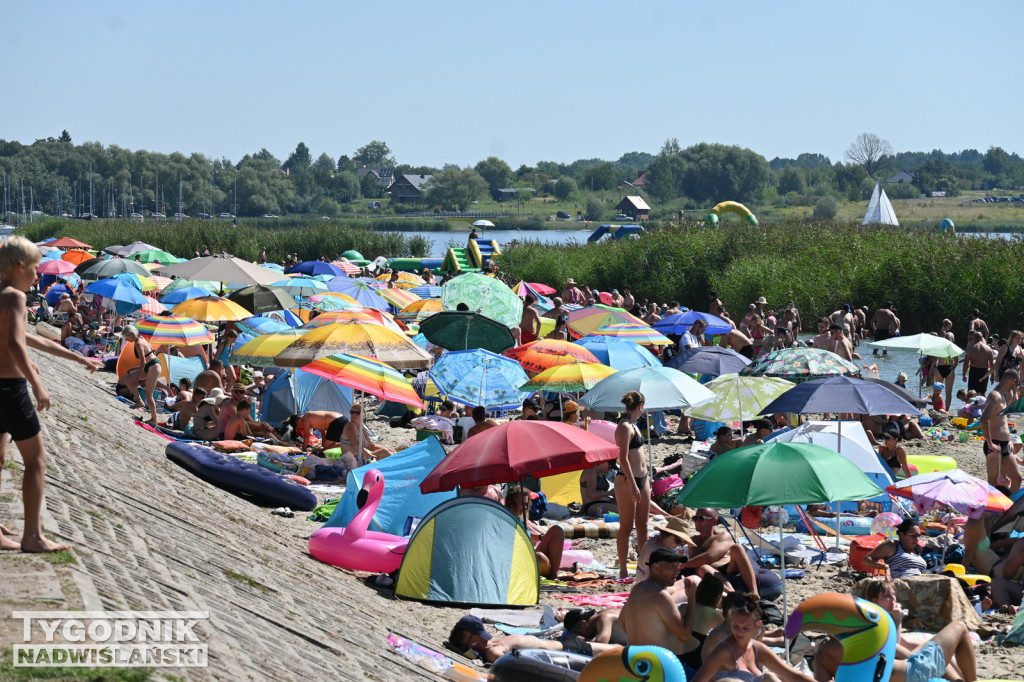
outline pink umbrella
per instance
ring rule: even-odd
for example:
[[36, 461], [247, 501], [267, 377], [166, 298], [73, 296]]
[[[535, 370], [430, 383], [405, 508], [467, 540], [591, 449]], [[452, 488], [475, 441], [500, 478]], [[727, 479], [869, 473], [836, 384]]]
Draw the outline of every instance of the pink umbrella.
[[53, 259], [44, 262], [37, 268], [37, 273], [47, 275], [65, 275], [75, 271], [76, 265], [68, 261], [61, 259]]
[[167, 310], [166, 306], [150, 296], [145, 296], [147, 303], [142, 306], [141, 313], [145, 315], [156, 315]]
[[887, 492], [911, 500], [915, 508], [920, 512], [925, 512], [937, 507], [948, 506], [963, 514], [976, 519], [981, 517], [984, 512], [1002, 513], [1012, 505], [1012, 500], [987, 483], [958, 469], [947, 471], [921, 474], [904, 479], [886, 488]]

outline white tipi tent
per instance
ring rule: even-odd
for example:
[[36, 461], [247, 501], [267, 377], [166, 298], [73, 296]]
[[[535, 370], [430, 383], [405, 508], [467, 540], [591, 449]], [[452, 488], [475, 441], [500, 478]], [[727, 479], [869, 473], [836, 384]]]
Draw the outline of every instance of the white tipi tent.
[[884, 190], [880, 188], [880, 184], [876, 182], [862, 225], [878, 224], [899, 226], [899, 223], [893, 208]]

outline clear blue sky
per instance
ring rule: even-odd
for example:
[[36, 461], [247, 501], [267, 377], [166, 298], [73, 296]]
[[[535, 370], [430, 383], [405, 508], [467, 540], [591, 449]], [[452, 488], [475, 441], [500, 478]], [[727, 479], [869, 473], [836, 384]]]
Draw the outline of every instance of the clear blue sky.
[[513, 165], [594, 157], [613, 160], [630, 151], [657, 152], [666, 138], [677, 137], [683, 147], [702, 141], [742, 145], [770, 158], [816, 151], [838, 161], [859, 132], [872, 132], [891, 142], [896, 151], [985, 149], [994, 145], [1024, 155], [1021, 76], [1024, 3], [883, 2], [573, 1], [534, 2], [388, 1], [195, 2], [15, 0], [5, 6], [0, 34], [6, 47], [0, 137], [27, 143], [68, 130], [76, 143], [91, 141], [162, 152], [194, 152], [235, 160], [264, 146], [283, 161], [301, 140], [315, 156], [350, 154], [374, 138], [387, 142], [399, 162], [416, 165], [471, 164], [493, 154]]

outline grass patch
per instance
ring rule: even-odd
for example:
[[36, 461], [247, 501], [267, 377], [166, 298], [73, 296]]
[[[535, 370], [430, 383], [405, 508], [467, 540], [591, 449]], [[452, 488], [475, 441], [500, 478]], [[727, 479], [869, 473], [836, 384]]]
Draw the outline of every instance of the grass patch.
[[64, 667], [42, 668], [13, 667], [13, 648], [3, 648], [0, 652], [0, 679], [12, 682], [27, 680], [85, 680], [91, 682], [144, 682], [151, 679], [155, 671], [148, 668], [82, 668]]
[[23, 465], [17, 462], [12, 460], [8, 460], [5, 464], [3, 468], [15, 471], [24, 471]]
[[74, 565], [78, 563], [76, 558], [69, 549], [57, 552], [49, 553], [42, 553], [35, 555], [41, 559], [53, 565]]
[[266, 593], [270, 592], [269, 588], [252, 578], [243, 574], [228, 569], [224, 569], [224, 574], [231, 579], [240, 582], [247, 584], [252, 587]]

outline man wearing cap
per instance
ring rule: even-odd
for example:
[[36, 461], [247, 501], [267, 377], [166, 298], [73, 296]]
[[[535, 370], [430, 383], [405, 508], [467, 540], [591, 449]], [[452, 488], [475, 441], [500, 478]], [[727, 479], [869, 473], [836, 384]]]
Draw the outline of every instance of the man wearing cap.
[[540, 420], [540, 407], [534, 398], [527, 398], [522, 405], [522, 414], [517, 420]]
[[966, 381], [968, 390], [975, 390], [978, 394], [983, 396], [987, 393], [988, 377], [992, 367], [994, 356], [992, 349], [985, 341], [984, 335], [979, 330], [972, 330], [969, 336], [970, 343], [965, 350], [965, 358], [963, 366], [962, 379]]
[[600, 611], [592, 609], [569, 609], [564, 616], [563, 623], [566, 632], [563, 636], [563, 640], [569, 637], [577, 636], [590, 641], [599, 643], [626, 646], [628, 639], [625, 632], [618, 623], [620, 608], [607, 608]]
[[653, 552], [659, 548], [666, 548], [677, 553], [687, 547], [696, 547], [690, 536], [692, 529], [688, 521], [680, 517], [670, 515], [664, 524], [652, 526], [652, 530], [659, 531], [651, 537], [640, 551], [637, 562], [636, 580], [639, 581], [648, 578], [648, 562]]
[[570, 277], [566, 279], [565, 287], [561, 293], [561, 298], [564, 303], [578, 305], [582, 305], [583, 301], [583, 295], [581, 290], [577, 287], [574, 279]]
[[678, 570], [685, 558], [667, 547], [657, 547], [647, 559], [648, 577], [635, 584], [619, 615], [618, 622], [625, 632], [630, 646], [659, 646], [677, 653], [681, 651], [683, 643], [692, 640], [694, 613], [694, 595], [698, 581], [690, 579], [685, 582], [686, 604], [685, 613], [681, 614], [677, 605], [673, 588]]
[[771, 422], [767, 419], [759, 419], [753, 422], [754, 432], [746, 436], [742, 443], [742, 446], [756, 445], [764, 443], [764, 439], [774, 431]]
[[710, 508], [699, 508], [692, 519], [698, 533], [691, 537], [696, 546], [682, 566], [684, 575], [698, 573], [702, 575], [710, 571], [717, 572], [722, 579], [738, 590], [749, 592], [767, 599], [776, 600], [781, 594], [781, 580], [771, 571], [755, 568], [744, 549], [734, 541], [727, 531], [717, 531], [718, 511]]
[[479, 617], [468, 615], [461, 618], [450, 632], [448, 643], [450, 647], [467, 655], [473, 652], [479, 655], [487, 662], [492, 663], [510, 651], [524, 649], [542, 649], [577, 653], [587, 656], [594, 656], [620, 646], [597, 643], [590, 643], [578, 637], [571, 637], [561, 641], [541, 639], [537, 637], [526, 635], [510, 635], [496, 639], [488, 632]]

